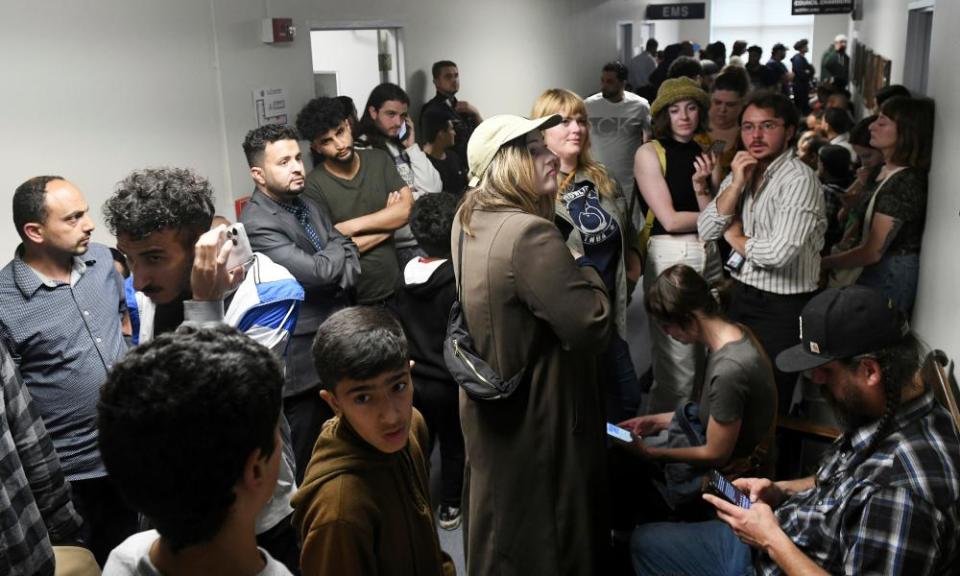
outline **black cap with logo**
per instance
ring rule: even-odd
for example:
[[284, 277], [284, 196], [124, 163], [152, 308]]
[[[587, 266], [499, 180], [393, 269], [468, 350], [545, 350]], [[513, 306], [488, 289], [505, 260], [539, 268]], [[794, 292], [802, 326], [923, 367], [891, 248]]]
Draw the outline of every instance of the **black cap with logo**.
[[801, 343], [783, 351], [776, 358], [777, 367], [784, 372], [798, 372], [818, 367], [834, 360], [848, 358], [886, 348], [900, 342], [910, 330], [909, 324], [893, 303], [874, 290], [860, 285], [828, 289], [811, 299], [804, 308], [800, 317], [800, 337]]

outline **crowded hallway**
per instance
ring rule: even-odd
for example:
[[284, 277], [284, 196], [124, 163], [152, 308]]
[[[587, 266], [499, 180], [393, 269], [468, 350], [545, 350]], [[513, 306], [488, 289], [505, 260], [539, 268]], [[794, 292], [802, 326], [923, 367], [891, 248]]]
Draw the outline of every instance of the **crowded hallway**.
[[725, 0], [666, 5], [647, 0], [526, 0], [508, 3], [252, 0], [176, 1], [159, 5], [49, 1], [1, 8], [10, 82], [1, 120], [6, 139], [0, 296], [0, 574], [253, 574], [960, 574], [960, 394], [952, 371], [960, 346], [955, 255], [960, 206], [952, 185], [960, 138], [954, 2], [879, 0], [856, 2]]

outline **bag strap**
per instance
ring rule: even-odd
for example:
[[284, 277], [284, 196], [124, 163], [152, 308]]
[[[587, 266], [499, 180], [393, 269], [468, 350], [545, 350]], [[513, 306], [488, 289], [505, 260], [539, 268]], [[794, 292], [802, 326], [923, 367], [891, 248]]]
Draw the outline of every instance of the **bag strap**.
[[895, 175], [906, 167], [898, 167], [886, 175], [877, 187], [869, 202], [865, 212], [862, 226], [861, 242], [865, 242], [868, 237], [872, 223], [875, 210], [875, 204], [878, 196], [886, 183]]
[[459, 234], [458, 249], [457, 276], [457, 289], [458, 299], [462, 304], [462, 273], [463, 253], [463, 249], [465, 233], [462, 227]]

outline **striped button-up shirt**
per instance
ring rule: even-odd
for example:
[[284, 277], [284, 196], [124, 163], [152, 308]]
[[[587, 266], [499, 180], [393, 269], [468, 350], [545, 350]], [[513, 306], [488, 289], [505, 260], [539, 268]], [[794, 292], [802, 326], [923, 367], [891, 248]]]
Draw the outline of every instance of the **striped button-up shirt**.
[[126, 308], [122, 280], [113, 265], [113, 259], [107, 247], [92, 243], [87, 253], [74, 259], [73, 277], [69, 284], [43, 278], [17, 255], [0, 273], [0, 340], [7, 345], [31, 394], [55, 447], [67, 478], [74, 481], [106, 475], [97, 444], [96, 409], [100, 388], [106, 380], [108, 369], [127, 351], [120, 328], [121, 310]]
[[59, 461], [42, 422], [6, 348], [0, 343], [0, 574], [53, 575], [54, 568], [53, 544], [74, 542], [78, 539], [83, 522], [71, 504], [69, 488], [62, 473]]
[[[820, 254], [827, 225], [823, 195], [815, 173], [797, 157], [792, 149], [782, 154], [769, 165], [755, 189], [747, 185], [741, 196], [739, 213], [747, 239], [744, 266], [732, 276], [740, 282], [764, 291], [784, 295], [807, 293], [817, 289], [820, 271]], [[703, 241], [719, 239], [736, 216], [718, 214], [715, 198], [701, 213], [698, 219], [698, 232]], [[721, 185], [718, 197], [726, 192], [732, 179], [731, 173]]]
[[[781, 528], [804, 553], [830, 574], [944, 574], [957, 566], [960, 522], [960, 448], [950, 415], [929, 392], [899, 408], [892, 431], [871, 454], [864, 453], [878, 432], [877, 422], [843, 435], [818, 471], [815, 487], [798, 493], [784, 501], [775, 512]], [[756, 562], [759, 574], [769, 575], [783, 573], [768, 555], [757, 553]]]

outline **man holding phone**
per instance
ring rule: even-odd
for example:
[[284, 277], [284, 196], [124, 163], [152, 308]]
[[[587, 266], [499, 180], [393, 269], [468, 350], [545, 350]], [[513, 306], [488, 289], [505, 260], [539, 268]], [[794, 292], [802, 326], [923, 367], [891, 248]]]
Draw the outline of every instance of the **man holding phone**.
[[960, 445], [952, 418], [919, 375], [923, 348], [899, 311], [878, 293], [864, 286], [827, 290], [813, 298], [802, 311], [800, 343], [777, 356], [778, 367], [789, 372], [805, 372], [819, 386], [846, 430], [824, 457], [816, 474], [803, 479], [773, 482], [767, 479], [746, 478], [732, 484], [750, 497], [748, 509], [709, 494], [703, 497], [717, 508], [719, 521], [691, 524], [649, 524], [636, 529], [631, 542], [637, 574], [687, 573], [708, 574], [947, 574], [957, 566], [960, 528]]
[[[359, 147], [369, 147], [383, 150], [390, 155], [399, 174], [411, 191], [415, 200], [424, 194], [441, 192], [443, 188], [442, 178], [426, 154], [417, 143], [413, 123], [409, 116], [409, 97], [403, 89], [393, 83], [383, 83], [374, 88], [369, 97], [360, 124], [361, 133], [356, 140]], [[425, 256], [417, 244], [408, 226], [403, 226], [393, 234], [401, 266], [415, 256]]]
[[[161, 168], [135, 171], [121, 181], [104, 206], [105, 219], [130, 267], [131, 274], [126, 283], [127, 301], [133, 325], [133, 343], [142, 344], [187, 322], [203, 323], [220, 322], [242, 328], [247, 334], [282, 358], [304, 298], [304, 290], [288, 271], [262, 254], [252, 253], [242, 225], [220, 225], [210, 230], [214, 214], [213, 192], [208, 180], [187, 169]], [[260, 513], [256, 528], [259, 545], [294, 571], [298, 565], [299, 553], [296, 536], [287, 518], [293, 513], [289, 502], [296, 489], [293, 452], [290, 447], [289, 427], [284, 419], [281, 425], [284, 442], [280, 475], [273, 497]], [[230, 255], [235, 252], [249, 255], [238, 261]]]

